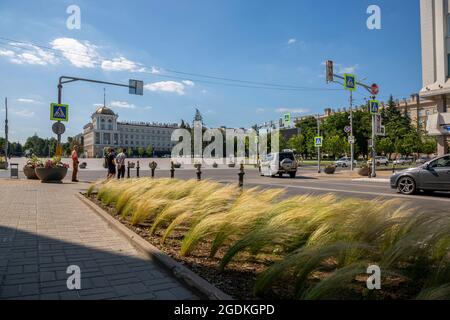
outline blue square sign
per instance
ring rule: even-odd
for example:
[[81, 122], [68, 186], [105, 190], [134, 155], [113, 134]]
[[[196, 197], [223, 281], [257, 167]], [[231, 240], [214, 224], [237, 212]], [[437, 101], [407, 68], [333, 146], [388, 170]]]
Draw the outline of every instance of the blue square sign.
[[69, 118], [69, 106], [65, 104], [60, 104], [52, 103], [51, 105], [50, 116], [50, 120], [57, 121], [61, 121], [68, 122]]
[[380, 109], [379, 102], [380, 101], [372, 100], [370, 102], [370, 113], [373, 114], [378, 114], [380, 113]]

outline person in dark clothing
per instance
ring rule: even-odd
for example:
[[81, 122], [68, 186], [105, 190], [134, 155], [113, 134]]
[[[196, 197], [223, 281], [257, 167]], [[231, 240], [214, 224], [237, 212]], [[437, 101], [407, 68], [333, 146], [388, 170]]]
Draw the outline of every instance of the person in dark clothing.
[[116, 167], [115, 158], [116, 158], [114, 149], [110, 148], [107, 157], [107, 166], [108, 172], [107, 179], [110, 179], [115, 177], [116, 173]]

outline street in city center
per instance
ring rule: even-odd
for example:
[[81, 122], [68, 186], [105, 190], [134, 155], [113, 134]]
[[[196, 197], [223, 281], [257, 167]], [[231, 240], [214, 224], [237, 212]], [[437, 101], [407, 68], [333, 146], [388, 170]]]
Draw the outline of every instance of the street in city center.
[[[413, 313], [419, 308], [430, 316], [435, 309], [412, 302], [405, 308], [398, 301], [450, 300], [450, 0], [342, 1], [285, 0], [277, 1], [106, 1], [2, 0], [0, 6], [0, 191], [0, 304], [12, 307], [15, 316], [20, 309], [64, 317], [73, 306], [60, 313], [39, 302], [29, 308], [8, 304], [6, 300], [146, 300], [142, 309], [116, 303], [101, 307], [102, 316], [119, 308], [126, 318], [140, 317], [137, 310], [157, 319], [289, 319], [311, 307], [314, 316], [360, 316], [369, 312], [389, 316], [380, 301]], [[363, 306], [364, 310], [356, 313], [353, 305]], [[366, 300], [377, 301], [372, 305], [361, 305]], [[322, 301], [346, 301], [327, 305]]]

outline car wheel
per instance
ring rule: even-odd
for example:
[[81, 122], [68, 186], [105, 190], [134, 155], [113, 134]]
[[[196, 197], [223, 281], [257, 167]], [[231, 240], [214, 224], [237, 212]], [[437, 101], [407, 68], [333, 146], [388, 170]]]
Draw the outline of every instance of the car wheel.
[[296, 177], [296, 172], [291, 172], [290, 174], [289, 172], [290, 178], [295, 179]]
[[415, 182], [411, 177], [405, 176], [406, 177], [401, 177], [398, 183], [398, 188], [397, 188], [399, 193], [407, 195], [411, 195], [415, 193], [416, 191], [416, 186]]
[[284, 176], [282, 175], [284, 174], [280, 173], [278, 174], [279, 178], [282, 178]]

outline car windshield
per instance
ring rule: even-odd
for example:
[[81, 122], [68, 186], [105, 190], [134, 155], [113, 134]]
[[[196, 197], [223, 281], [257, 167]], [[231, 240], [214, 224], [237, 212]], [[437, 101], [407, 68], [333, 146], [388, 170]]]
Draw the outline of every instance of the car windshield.
[[289, 160], [295, 161], [295, 159], [293, 153], [286, 152], [284, 153], [280, 153], [280, 161], [282, 161], [286, 159], [291, 159]]

